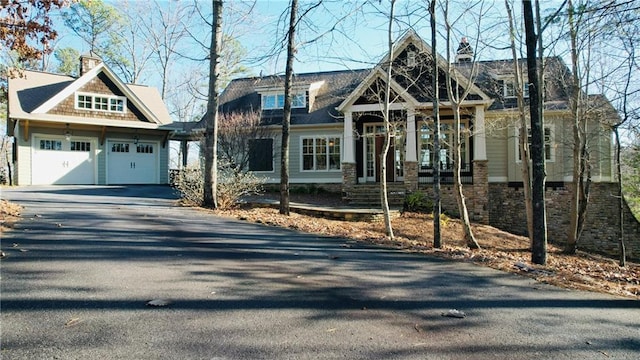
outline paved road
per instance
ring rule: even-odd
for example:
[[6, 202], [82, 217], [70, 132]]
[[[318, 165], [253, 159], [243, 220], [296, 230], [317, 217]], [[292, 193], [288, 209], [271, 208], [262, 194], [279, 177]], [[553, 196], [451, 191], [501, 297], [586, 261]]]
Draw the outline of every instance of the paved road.
[[[604, 295], [559, 289], [523, 278], [467, 264], [450, 262], [286, 230], [215, 217], [201, 211], [175, 207], [170, 188], [155, 186], [124, 187], [66, 187], [5, 188], [1, 196], [24, 205], [23, 221], [2, 239], [2, 248], [9, 256], [1, 262], [1, 359], [443, 359], [640, 359], [640, 302]], [[148, 300], [171, 299], [171, 305], [160, 308], [144, 306]], [[440, 316], [451, 308], [464, 311], [468, 317], [461, 319]]]

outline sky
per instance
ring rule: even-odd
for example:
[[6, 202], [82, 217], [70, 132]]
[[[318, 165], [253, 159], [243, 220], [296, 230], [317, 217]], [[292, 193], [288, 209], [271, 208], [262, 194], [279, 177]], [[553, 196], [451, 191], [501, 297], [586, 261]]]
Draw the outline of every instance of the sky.
[[[372, 67], [387, 51], [388, 2], [383, 0], [382, 5], [359, 7], [362, 1], [325, 0], [321, 6], [308, 14], [298, 32], [298, 40], [305, 43], [299, 45], [294, 71], [299, 73]], [[271, 74], [283, 72], [286, 53], [282, 51], [277, 55], [264, 59], [277, 43], [282, 47], [283, 31], [289, 15], [282, 16], [290, 4], [287, 0], [256, 0], [250, 16], [246, 17], [238, 24], [235, 20], [238, 12], [246, 13], [249, 8], [246, 1], [228, 0], [225, 4], [225, 31], [233, 34], [248, 51], [246, 64], [256, 75], [260, 73]], [[399, 0], [395, 10], [399, 20], [394, 23], [393, 38], [398, 38], [411, 27], [428, 42], [430, 37], [429, 21], [424, 16], [424, 10], [415, 11], [425, 3], [413, 0]], [[454, 48], [462, 35], [472, 39], [478, 39], [474, 13], [464, 9], [469, 1], [459, 0], [451, 5], [452, 18], [461, 17], [455, 25], [452, 43]], [[499, 22], [504, 23], [484, 33], [485, 37], [504, 37], [505, 28], [504, 1], [487, 1], [485, 7], [486, 14], [483, 19], [483, 25]], [[57, 47], [72, 46], [84, 53], [89, 47], [65, 28], [61, 18], [57, 16], [53, 18], [61, 34]], [[509, 57], [509, 52], [492, 48], [479, 51], [478, 55], [482, 58]], [[211, 31], [204, 26], [199, 29], [203, 42], [209, 42], [203, 38]], [[210, 1], [195, 0], [205, 9], [210, 9]], [[301, 1], [300, 13], [309, 7], [310, 1]], [[557, 5], [559, 1], [542, 1], [543, 7]], [[117, 6], [118, 1], [108, 0], [107, 3]], [[159, 4], [169, 4], [169, 0], [159, 0]], [[149, 0], [137, 0], [149, 4]], [[184, 3], [190, 0], [176, 0]], [[442, 37], [439, 44], [444, 45]]]

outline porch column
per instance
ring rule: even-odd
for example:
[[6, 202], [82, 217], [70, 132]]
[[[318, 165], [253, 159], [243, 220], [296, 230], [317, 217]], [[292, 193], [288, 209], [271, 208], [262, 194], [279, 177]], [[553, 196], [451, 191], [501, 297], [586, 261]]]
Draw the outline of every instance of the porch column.
[[344, 138], [343, 153], [343, 163], [355, 163], [355, 140], [353, 136], [353, 119], [352, 112], [346, 112], [344, 119], [344, 127], [343, 134]]
[[407, 114], [407, 128], [406, 151], [406, 161], [413, 162], [417, 162], [417, 151], [416, 132], [415, 113], [415, 109], [408, 109]]
[[407, 109], [406, 142], [404, 170], [404, 178], [405, 188], [409, 191], [415, 191], [418, 187], [418, 171], [417, 150], [415, 109]]
[[474, 143], [474, 149], [473, 170], [472, 175], [473, 177], [472, 194], [470, 198], [472, 217], [475, 221], [485, 224], [489, 224], [489, 207], [487, 203], [489, 198], [488, 173], [488, 164], [486, 148], [485, 113], [484, 106], [480, 105], [476, 107], [476, 114], [473, 133]]
[[357, 184], [357, 173], [355, 157], [355, 142], [353, 128], [353, 112], [345, 112], [344, 122], [342, 154], [342, 162], [341, 166], [342, 170], [342, 191], [344, 197], [348, 197], [352, 187]]
[[182, 159], [181, 168], [184, 169], [187, 167], [188, 161], [188, 142], [185, 138], [184, 140], [181, 140], [181, 145]]
[[485, 113], [483, 105], [477, 105], [475, 111], [476, 109], [476, 114], [475, 118], [473, 135], [474, 143], [474, 160], [487, 160], [486, 149], [486, 143], [485, 120]]

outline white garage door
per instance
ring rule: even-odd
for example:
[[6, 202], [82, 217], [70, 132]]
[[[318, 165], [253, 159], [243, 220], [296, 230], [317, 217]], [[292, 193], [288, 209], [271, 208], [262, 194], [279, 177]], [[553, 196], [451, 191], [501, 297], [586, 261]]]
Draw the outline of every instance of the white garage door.
[[32, 166], [31, 170], [32, 178], [32, 184], [36, 185], [59, 184], [95, 184], [95, 140], [74, 138], [67, 140], [63, 138], [53, 137], [49, 137], [45, 135], [35, 135], [32, 150]]
[[158, 184], [158, 144], [142, 142], [135, 144], [133, 142], [121, 141], [109, 141], [107, 148], [107, 184]]

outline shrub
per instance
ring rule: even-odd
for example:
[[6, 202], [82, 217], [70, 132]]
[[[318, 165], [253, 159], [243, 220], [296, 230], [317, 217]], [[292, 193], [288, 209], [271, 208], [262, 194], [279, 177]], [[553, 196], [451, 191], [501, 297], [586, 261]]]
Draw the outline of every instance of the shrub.
[[427, 197], [427, 195], [420, 191], [416, 191], [409, 194], [405, 197], [404, 206], [404, 211], [412, 212], [416, 212], [429, 213], [433, 211], [433, 204], [432, 200]]
[[[262, 190], [263, 179], [256, 177], [253, 173], [240, 171], [235, 168], [223, 165], [218, 168], [217, 203], [219, 209], [228, 209], [237, 206], [242, 196], [256, 194], [260, 194]], [[180, 171], [176, 178], [174, 187], [180, 192], [182, 203], [189, 206], [200, 206], [203, 204], [204, 186], [204, 178], [202, 170], [198, 167], [190, 167]]]
[[0, 183], [1, 185], [5, 185], [8, 184], [8, 177], [6, 168], [0, 168]]
[[311, 183], [313, 184], [308, 184], [291, 188], [289, 193], [298, 194], [305, 194], [316, 195], [320, 194], [325, 193], [325, 190], [321, 187], [316, 184]]

